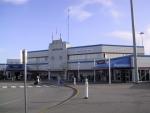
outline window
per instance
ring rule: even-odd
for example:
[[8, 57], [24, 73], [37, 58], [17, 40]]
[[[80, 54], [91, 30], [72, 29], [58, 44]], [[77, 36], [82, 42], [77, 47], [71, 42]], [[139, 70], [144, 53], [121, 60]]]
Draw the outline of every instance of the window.
[[61, 56], [59, 56], [59, 59], [62, 60], [64, 58]]
[[51, 60], [54, 60], [54, 56], [51, 56]]
[[89, 54], [77, 55], [73, 55], [69, 56], [69, 60], [86, 60], [97, 59], [101, 59], [102, 58], [102, 54], [100, 53], [98, 54]]

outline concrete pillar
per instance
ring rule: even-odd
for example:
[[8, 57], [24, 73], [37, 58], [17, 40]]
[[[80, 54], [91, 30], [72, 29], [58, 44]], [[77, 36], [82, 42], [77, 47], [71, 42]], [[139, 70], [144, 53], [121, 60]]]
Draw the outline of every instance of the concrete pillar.
[[114, 81], [116, 81], [116, 70], [113, 71]]
[[48, 72], [48, 80], [50, 80], [51, 76], [51, 74], [49, 70]]
[[64, 73], [64, 80], [67, 80], [67, 70], [65, 70]]
[[134, 69], [132, 69], [132, 82], [135, 82], [135, 76]]
[[150, 80], [150, 68], [149, 70], [149, 82]]
[[144, 70], [144, 76], [146, 82], [146, 70]]
[[85, 99], [88, 99], [89, 95], [88, 86], [88, 79], [86, 77], [85, 82]]

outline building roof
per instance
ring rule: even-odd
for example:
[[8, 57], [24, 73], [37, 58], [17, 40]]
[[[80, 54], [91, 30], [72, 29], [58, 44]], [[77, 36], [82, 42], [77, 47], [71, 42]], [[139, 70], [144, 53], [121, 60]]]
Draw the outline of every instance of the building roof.
[[[109, 44], [98, 44], [94, 45], [88, 45], [82, 46], [70, 47], [67, 49], [78, 48], [90, 47], [97, 46], [113, 46], [126, 47], [134, 47], [131, 45], [115, 45], [111, 44], [113, 45]], [[144, 48], [144, 46], [136, 46], [139, 48]]]

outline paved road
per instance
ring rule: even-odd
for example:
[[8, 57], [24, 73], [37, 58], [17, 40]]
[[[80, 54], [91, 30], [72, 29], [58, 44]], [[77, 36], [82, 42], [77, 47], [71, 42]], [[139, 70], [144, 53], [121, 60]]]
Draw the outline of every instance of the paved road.
[[[73, 90], [69, 88], [50, 85], [49, 87], [44, 87], [46, 86], [28, 88], [28, 98], [29, 108], [28, 106], [29, 112], [27, 113], [150, 113], [150, 84], [136, 84], [138, 85], [130, 84], [114, 84], [110, 85], [106, 84], [99, 84], [95, 85], [90, 85], [89, 88], [89, 99], [84, 99], [84, 85], [78, 85], [75, 87], [79, 90], [79, 94], [65, 103], [58, 106], [55, 106], [56, 105], [69, 97], [73, 94]], [[2, 88], [1, 86], [0, 91], [0, 113], [24, 113], [23, 92], [23, 88], [15, 87], [17, 88]], [[15, 84], [18, 85], [22, 85], [20, 84]], [[2, 84], [5, 85], [7, 84]]]
[[139, 84], [140, 85], [126, 84], [114, 84], [110, 86], [111, 85], [98, 84], [100, 85], [90, 85], [89, 90], [89, 99], [83, 99], [84, 97], [84, 86], [82, 85], [76, 87], [79, 89], [79, 95], [75, 98], [63, 105], [58, 107], [57, 109], [50, 110], [47, 112], [45, 113], [150, 113], [150, 84], [143, 85]]
[[[61, 102], [71, 96], [73, 92], [73, 90], [67, 87], [63, 87], [51, 85], [39, 85], [39, 87], [37, 87], [33, 86], [30, 84], [28, 84], [28, 86], [32, 86], [27, 88], [28, 96], [28, 113], [43, 113], [43, 112], [45, 109], [46, 108], [53, 106]], [[22, 83], [0, 83], [0, 113], [24, 113], [24, 99]], [[6, 87], [3, 87], [4, 86]]]

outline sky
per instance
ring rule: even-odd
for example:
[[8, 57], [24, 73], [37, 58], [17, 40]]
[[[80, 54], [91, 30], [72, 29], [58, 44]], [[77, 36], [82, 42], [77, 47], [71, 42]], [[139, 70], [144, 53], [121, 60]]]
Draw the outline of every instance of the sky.
[[[60, 32], [62, 40], [71, 42], [69, 43], [73, 46], [79, 46], [100, 44], [131, 45], [133, 44], [132, 39], [131, 17], [130, 8], [130, 0], [0, 0], [0, 63], [5, 63], [7, 59], [20, 58], [20, 49], [26, 49], [29, 51], [39, 50], [43, 50], [48, 49], [49, 43], [53, 42], [52, 41], [52, 32], [53, 34], [53, 39], [58, 39]], [[133, 0], [134, 12], [135, 26], [137, 46], [142, 46], [142, 38], [144, 44], [145, 50], [145, 54], [150, 55], [150, 13], [149, 15], [150, 6], [149, 8], [150, 0]], [[69, 35], [69, 40], [68, 39], [68, 23], [67, 25], [68, 17], [68, 8], [69, 10]], [[140, 31], [144, 33], [143, 35], [140, 35]]]

